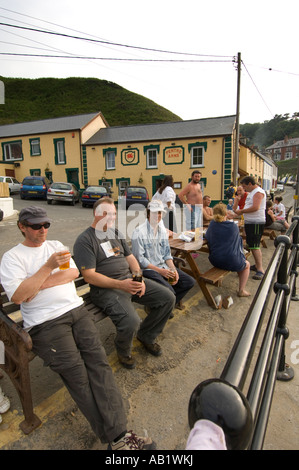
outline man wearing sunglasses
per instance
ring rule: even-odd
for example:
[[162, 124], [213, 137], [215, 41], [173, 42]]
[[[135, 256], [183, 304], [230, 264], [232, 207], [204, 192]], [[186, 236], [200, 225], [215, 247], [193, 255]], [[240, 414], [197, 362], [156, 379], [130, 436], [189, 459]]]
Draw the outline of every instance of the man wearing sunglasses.
[[[129, 450], [134, 442], [134, 450], [154, 449], [154, 444], [150, 438], [137, 436], [133, 433], [126, 430], [126, 418], [121, 396], [117, 387], [97, 330], [89, 312], [85, 309], [82, 298], [77, 295], [74, 280], [80, 274], [70, 254], [61, 253], [63, 246], [59, 241], [47, 240], [47, 235], [50, 224], [46, 211], [40, 207], [31, 206], [20, 210], [18, 225], [25, 239], [3, 255], [0, 267], [1, 282], [9, 298], [20, 307], [24, 322], [24, 327], [30, 334], [33, 344], [33, 351], [43, 359], [44, 363], [60, 375], [69, 392], [83, 414], [87, 419], [95, 433], [103, 443], [109, 443], [109, 450]], [[60, 271], [58, 267], [66, 262], [70, 260], [70, 269]]]

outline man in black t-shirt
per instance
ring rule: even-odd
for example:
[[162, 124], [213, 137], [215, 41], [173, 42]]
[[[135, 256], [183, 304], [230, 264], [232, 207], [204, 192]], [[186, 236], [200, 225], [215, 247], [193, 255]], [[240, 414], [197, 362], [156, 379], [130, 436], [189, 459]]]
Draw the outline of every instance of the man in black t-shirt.
[[[109, 198], [103, 198], [94, 205], [94, 219], [92, 225], [83, 232], [77, 239], [74, 246], [74, 256], [76, 264], [84, 278], [90, 285], [91, 300], [97, 305], [110, 317], [116, 327], [117, 332], [115, 340], [115, 344], [119, 360], [126, 368], [135, 368], [135, 361], [131, 354], [134, 335], [137, 331], [137, 338], [151, 354], [157, 356], [161, 354], [161, 346], [155, 342], [156, 338], [162, 331], [175, 305], [175, 296], [169, 289], [147, 278], [138, 283], [132, 279], [132, 272], [140, 271], [140, 267], [125, 240], [114, 227], [116, 216], [116, 210], [113, 200]], [[133, 301], [147, 307], [148, 314], [142, 323], [134, 307]]]

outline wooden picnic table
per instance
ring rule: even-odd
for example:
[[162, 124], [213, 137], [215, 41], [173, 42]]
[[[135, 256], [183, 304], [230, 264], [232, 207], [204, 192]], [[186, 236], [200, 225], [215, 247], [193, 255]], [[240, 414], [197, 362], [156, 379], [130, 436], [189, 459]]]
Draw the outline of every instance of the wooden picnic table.
[[224, 277], [231, 272], [214, 267], [205, 272], [202, 272], [192, 255], [192, 253], [208, 253], [209, 251], [206, 239], [201, 239], [197, 241], [186, 242], [176, 237], [169, 237], [169, 243], [172, 251], [175, 256], [184, 260], [188, 263], [189, 267], [181, 267], [182, 270], [195, 278], [199, 286], [200, 287], [207, 302], [212, 308], [217, 309], [221, 308], [221, 304], [219, 305], [215, 300], [209, 288], [209, 284], [220, 286]]

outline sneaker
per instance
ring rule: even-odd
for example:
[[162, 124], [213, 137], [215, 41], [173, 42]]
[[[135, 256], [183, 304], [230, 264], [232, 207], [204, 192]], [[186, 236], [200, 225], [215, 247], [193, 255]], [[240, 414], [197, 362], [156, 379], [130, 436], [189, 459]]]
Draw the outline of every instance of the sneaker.
[[119, 450], [152, 450], [156, 449], [156, 445], [151, 438], [147, 437], [141, 437], [137, 435], [131, 431], [128, 431], [123, 437], [116, 441], [112, 441], [108, 446], [107, 450], [114, 450], [112, 451]]
[[132, 369], [135, 368], [136, 364], [135, 359], [131, 356], [125, 356], [118, 354], [118, 359], [121, 364], [126, 368], [128, 369]]
[[5, 413], [10, 407], [10, 402], [8, 398], [3, 394], [1, 387], [0, 388], [0, 414]]

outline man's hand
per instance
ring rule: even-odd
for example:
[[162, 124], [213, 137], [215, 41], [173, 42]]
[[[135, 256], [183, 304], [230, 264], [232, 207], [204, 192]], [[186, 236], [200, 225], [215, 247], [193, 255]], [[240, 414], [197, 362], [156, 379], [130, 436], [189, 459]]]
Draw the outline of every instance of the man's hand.
[[52, 254], [45, 264], [45, 266], [51, 268], [51, 270], [53, 270], [57, 268], [63, 264], [69, 261], [71, 257], [71, 254], [69, 253], [64, 253], [64, 254], [60, 252], [56, 252]]
[[121, 285], [121, 289], [131, 294], [132, 295], [139, 295], [139, 297], [143, 296], [145, 292], [146, 287], [144, 282], [137, 282], [130, 278], [120, 281]]
[[168, 280], [170, 278], [175, 278], [175, 281], [171, 284], [174, 285], [178, 282], [179, 276], [177, 270], [173, 271], [169, 268], [170, 269], [164, 268], [159, 268], [158, 273], [164, 277], [164, 278]]

